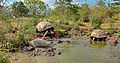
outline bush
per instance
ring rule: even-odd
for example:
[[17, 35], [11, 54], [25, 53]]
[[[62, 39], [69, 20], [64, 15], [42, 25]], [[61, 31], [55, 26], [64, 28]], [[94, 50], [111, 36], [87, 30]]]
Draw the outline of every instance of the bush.
[[119, 34], [114, 35], [120, 37], [120, 34]]
[[78, 21], [77, 24], [80, 26], [85, 26], [82, 22]]
[[91, 24], [91, 26], [95, 28], [96, 29], [100, 28], [101, 24], [103, 24], [103, 22], [102, 18], [95, 17], [91, 17], [93, 18], [90, 18]]
[[[32, 36], [33, 38], [33, 36], [35, 32], [34, 30], [38, 20], [37, 19], [36, 17], [35, 19], [33, 19], [29, 21], [25, 24], [22, 23], [18, 25], [20, 26], [17, 27], [17, 30], [14, 30], [17, 32], [12, 33], [12, 31], [14, 27], [12, 27], [11, 22], [7, 23], [9, 22], [3, 22], [6, 24], [4, 26], [5, 30], [4, 31], [0, 31], [0, 48], [5, 49], [7, 51], [12, 51], [12, 52], [20, 50], [22, 47], [26, 45], [27, 42], [28, 44], [28, 40], [29, 41]], [[1, 29], [3, 27], [2, 25]]]
[[65, 30], [57, 30], [57, 32], [62, 33], [60, 34], [65, 34]]
[[10, 63], [10, 61], [7, 56], [4, 56], [1, 52], [0, 55], [0, 63]]

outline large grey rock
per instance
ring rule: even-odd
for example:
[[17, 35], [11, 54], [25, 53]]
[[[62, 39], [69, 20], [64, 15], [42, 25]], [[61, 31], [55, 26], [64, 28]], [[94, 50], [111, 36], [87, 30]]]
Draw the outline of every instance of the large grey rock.
[[48, 42], [42, 39], [37, 38], [35, 39], [31, 41], [30, 40], [30, 45], [34, 47], [49, 47], [49, 44], [47, 43]]

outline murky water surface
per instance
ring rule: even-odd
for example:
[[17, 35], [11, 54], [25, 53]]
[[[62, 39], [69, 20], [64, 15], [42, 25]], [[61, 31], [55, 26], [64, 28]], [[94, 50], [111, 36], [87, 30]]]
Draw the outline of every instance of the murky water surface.
[[116, 46], [112, 46], [106, 42], [89, 42], [89, 41], [88, 39], [78, 38], [78, 39], [74, 41], [75, 42], [69, 44], [67, 43], [63, 43], [56, 46], [58, 48], [57, 51], [62, 51], [62, 54], [58, 56], [56, 56], [57, 59], [59, 63], [120, 63], [120, 49], [119, 44], [115, 47]]
[[87, 39], [85, 38], [76, 38], [74, 39], [75, 41], [71, 43], [62, 43], [55, 46], [57, 48], [56, 52], [60, 52], [59, 51], [63, 53], [60, 55], [58, 55], [54, 57], [47, 57], [39, 56], [33, 57], [29, 57], [23, 54], [17, 56], [13, 56], [12, 63], [120, 63], [120, 49], [119, 45], [120, 47], [119, 43], [117, 46], [112, 46], [106, 42], [89, 42], [88, 37]]

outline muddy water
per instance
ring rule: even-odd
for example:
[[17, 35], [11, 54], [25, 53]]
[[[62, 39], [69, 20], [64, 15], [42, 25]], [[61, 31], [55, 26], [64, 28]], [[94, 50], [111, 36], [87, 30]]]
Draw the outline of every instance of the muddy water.
[[57, 59], [59, 63], [120, 63], [120, 49], [118, 44], [115, 48], [115, 46], [112, 46], [105, 42], [89, 42], [89, 40], [85, 39], [86, 40], [80, 39], [77, 40], [73, 43], [70, 44], [66, 43], [60, 44], [55, 47], [60, 48], [56, 51], [62, 51], [62, 54], [58, 56], [56, 56]]
[[23, 54], [21, 54], [17, 56], [16, 56], [15, 60], [13, 56], [12, 63], [120, 63], [120, 49], [119, 45], [120, 47], [119, 43], [117, 46], [112, 46], [110, 45], [106, 42], [89, 42], [88, 37], [87, 39], [85, 38], [76, 38], [74, 39], [75, 41], [71, 43], [65, 43], [59, 44], [55, 46], [57, 48], [56, 52], [60, 52], [59, 51], [63, 53], [60, 55], [58, 55], [54, 57], [47, 57], [39, 56], [33, 57], [29, 57]]

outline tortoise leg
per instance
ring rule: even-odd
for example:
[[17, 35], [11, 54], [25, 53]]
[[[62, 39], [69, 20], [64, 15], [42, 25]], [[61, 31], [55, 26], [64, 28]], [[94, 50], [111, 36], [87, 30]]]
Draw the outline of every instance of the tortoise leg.
[[98, 39], [97, 37], [97, 41], [100, 41], [99, 37]]
[[95, 38], [93, 38], [93, 41], [95, 41]]
[[48, 31], [48, 30], [44, 33], [43, 37], [45, 37], [47, 35]]
[[53, 30], [50, 30], [50, 33], [53, 34], [54, 34]]
[[38, 33], [39, 33], [38, 29], [36, 27], [35, 31]]

